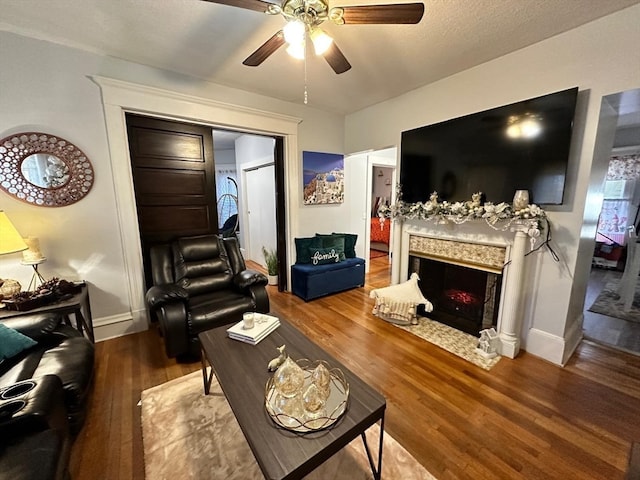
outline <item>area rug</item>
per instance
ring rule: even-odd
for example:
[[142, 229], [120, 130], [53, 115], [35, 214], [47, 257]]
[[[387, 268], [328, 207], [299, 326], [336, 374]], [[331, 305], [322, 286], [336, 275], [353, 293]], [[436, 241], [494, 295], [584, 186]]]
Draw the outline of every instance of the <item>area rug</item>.
[[425, 317], [418, 317], [418, 325], [394, 325], [405, 330], [462, 358], [477, 366], [486, 370], [490, 370], [501, 359], [500, 355], [490, 359], [486, 358], [476, 351], [479, 338]]
[[637, 288], [634, 294], [634, 298], [631, 307], [629, 311], [625, 311], [623, 302], [618, 294], [616, 293], [619, 283], [617, 279], [613, 279], [608, 281], [603, 289], [598, 296], [595, 301], [588, 310], [592, 312], [618, 318], [632, 322], [640, 323], [640, 293]]
[[[146, 480], [210, 479], [231, 480], [256, 480], [264, 478], [217, 381], [214, 376], [209, 396], [203, 394], [202, 372], [196, 372], [142, 392], [141, 407], [144, 453]], [[372, 475], [363, 445], [363, 440], [359, 437], [306, 477], [310, 480], [357, 480], [371, 479]], [[436, 480], [412, 456], [389, 435], [385, 432], [382, 468], [383, 478], [410, 480]], [[379, 430], [375, 425], [367, 431], [368, 442], [376, 459]]]

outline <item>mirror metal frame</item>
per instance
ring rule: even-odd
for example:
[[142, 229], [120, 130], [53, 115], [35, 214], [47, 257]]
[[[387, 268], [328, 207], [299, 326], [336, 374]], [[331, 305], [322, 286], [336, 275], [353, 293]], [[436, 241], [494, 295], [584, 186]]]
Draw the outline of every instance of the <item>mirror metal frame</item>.
[[[38, 132], [26, 132], [12, 135], [0, 140], [0, 188], [10, 195], [21, 201], [32, 205], [50, 207], [59, 207], [73, 204], [85, 197], [91, 189], [94, 179], [94, 172], [90, 160], [76, 145], [60, 137]], [[31, 155], [38, 153], [46, 153], [57, 157], [64, 162], [68, 168], [70, 176], [69, 181], [60, 187], [46, 188], [38, 186], [28, 181], [23, 175], [21, 170], [22, 162]]]

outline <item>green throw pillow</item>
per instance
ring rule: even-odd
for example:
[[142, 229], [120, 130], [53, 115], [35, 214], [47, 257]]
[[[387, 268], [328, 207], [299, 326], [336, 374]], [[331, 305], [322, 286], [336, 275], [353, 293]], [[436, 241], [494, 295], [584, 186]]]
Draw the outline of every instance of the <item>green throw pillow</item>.
[[312, 262], [309, 256], [309, 252], [310, 248], [317, 247], [322, 247], [322, 242], [320, 238], [316, 237], [310, 237], [306, 238], [296, 238], [294, 239], [296, 247], [296, 264], [308, 264]]
[[335, 233], [334, 231], [334, 235], [340, 235], [344, 236], [345, 240], [345, 244], [344, 251], [346, 258], [356, 258], [355, 246], [357, 241], [358, 234], [342, 233]]
[[0, 361], [3, 360], [8, 359], [37, 344], [37, 342], [15, 330], [0, 323]]
[[333, 248], [345, 251], [345, 239], [344, 235], [340, 234], [316, 234], [316, 237], [320, 238], [322, 243], [321, 247], [326, 249]]
[[322, 265], [327, 264], [338, 263], [346, 258], [343, 250], [334, 248], [310, 248], [309, 251], [310, 263], [313, 265]]

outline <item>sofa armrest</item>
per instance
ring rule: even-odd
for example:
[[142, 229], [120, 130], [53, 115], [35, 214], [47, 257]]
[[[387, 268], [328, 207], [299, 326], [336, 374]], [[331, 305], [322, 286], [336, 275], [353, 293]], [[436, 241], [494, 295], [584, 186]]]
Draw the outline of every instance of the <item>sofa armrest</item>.
[[164, 305], [177, 301], [181, 303], [188, 301], [189, 295], [185, 289], [175, 284], [161, 284], [163, 285], [152, 286], [147, 292], [145, 296], [147, 302], [151, 309], [155, 309]]
[[261, 273], [251, 269], [245, 269], [234, 276], [233, 281], [235, 287], [241, 290], [245, 290], [252, 286], [266, 286], [268, 282], [267, 277]]
[[7, 318], [0, 320], [6, 327], [13, 329], [37, 342], [45, 341], [57, 329], [61, 322], [62, 318], [59, 314], [53, 313], [43, 313], [41, 314], [30, 314]]

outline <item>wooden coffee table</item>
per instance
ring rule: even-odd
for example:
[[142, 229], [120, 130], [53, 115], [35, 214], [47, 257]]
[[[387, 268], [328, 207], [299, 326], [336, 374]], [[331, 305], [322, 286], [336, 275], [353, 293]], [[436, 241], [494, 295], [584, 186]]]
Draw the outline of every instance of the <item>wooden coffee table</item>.
[[[206, 395], [215, 374], [250, 447], [266, 479], [299, 479], [308, 474], [360, 435], [375, 479], [380, 479], [381, 475], [385, 409], [386, 399], [284, 319], [280, 318], [281, 325], [267, 337], [255, 346], [228, 338], [226, 331], [228, 326], [216, 328], [199, 334], [202, 350], [202, 370]], [[302, 358], [327, 361], [330, 365], [341, 369], [349, 384], [349, 401], [347, 411], [336, 423], [326, 430], [301, 434], [278, 427], [267, 413], [265, 407], [265, 386], [272, 373], [267, 370], [268, 362], [279, 355], [276, 347], [284, 344], [288, 355], [295, 360]], [[364, 433], [370, 426], [380, 421], [379, 453], [376, 467]], [[208, 373], [207, 363], [213, 368]]]

